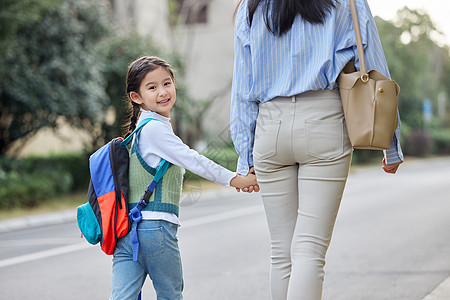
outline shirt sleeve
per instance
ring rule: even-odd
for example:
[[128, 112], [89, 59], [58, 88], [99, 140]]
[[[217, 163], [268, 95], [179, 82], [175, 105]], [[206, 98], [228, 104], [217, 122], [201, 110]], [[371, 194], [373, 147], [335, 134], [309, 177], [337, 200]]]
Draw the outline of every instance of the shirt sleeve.
[[246, 17], [244, 12], [246, 7], [241, 4], [241, 6], [236, 17], [236, 24], [234, 46], [234, 65], [231, 100], [230, 125], [231, 136], [237, 152], [239, 156], [237, 167], [237, 173], [244, 175], [248, 174], [249, 168], [253, 166], [253, 146], [254, 142], [256, 121], [258, 113], [258, 101], [249, 98], [252, 81], [251, 70], [252, 70], [251, 53], [250, 45], [248, 41], [248, 26], [246, 23]]
[[[370, 9], [366, 0], [362, 0], [363, 5], [357, 6], [361, 33], [364, 49], [367, 70], [375, 70], [390, 78], [390, 75], [387, 63], [379, 36], [374, 19], [371, 13]], [[400, 144], [400, 133], [401, 127], [400, 116], [398, 113], [398, 125], [396, 129], [389, 149], [384, 151], [386, 158], [386, 164], [393, 164], [404, 160]], [[357, 49], [355, 45], [354, 49], [355, 53], [355, 57], [357, 57]], [[359, 59], [357, 67], [359, 69]]]
[[[170, 127], [164, 123], [155, 121], [150, 123], [143, 128], [139, 138], [139, 145], [140, 151], [150, 153], [166, 160], [171, 163], [186, 169], [204, 178], [222, 185], [223, 186], [229, 186], [231, 179], [235, 177], [235, 173], [217, 164], [194, 150], [189, 148], [179, 137], [175, 135]], [[145, 160], [145, 155], [143, 155]]]

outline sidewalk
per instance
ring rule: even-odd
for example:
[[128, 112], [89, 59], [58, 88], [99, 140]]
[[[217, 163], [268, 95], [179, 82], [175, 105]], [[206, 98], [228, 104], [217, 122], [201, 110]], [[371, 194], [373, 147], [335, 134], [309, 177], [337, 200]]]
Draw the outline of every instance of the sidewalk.
[[60, 224], [77, 220], [76, 219], [76, 208], [72, 209], [54, 212], [23, 217], [8, 219], [0, 221], [0, 233], [4, 233], [37, 227]]
[[450, 298], [450, 276], [447, 278], [442, 282], [429, 294], [424, 298], [421, 300], [449, 300]]
[[[75, 222], [77, 211], [75, 207], [74, 208], [65, 210], [22, 217], [3, 220], [0, 220], [0, 234], [10, 232], [38, 227], [54, 225], [70, 222]], [[193, 188], [191, 192], [187, 192], [183, 193], [182, 197], [186, 202], [193, 201], [207, 201], [225, 195], [236, 195], [236, 192], [234, 188], [223, 188], [202, 190]]]

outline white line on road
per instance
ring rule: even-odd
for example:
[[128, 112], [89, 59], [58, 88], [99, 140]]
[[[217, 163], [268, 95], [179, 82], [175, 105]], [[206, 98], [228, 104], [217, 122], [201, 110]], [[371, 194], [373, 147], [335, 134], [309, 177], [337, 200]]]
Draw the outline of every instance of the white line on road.
[[42, 238], [30, 239], [10, 240], [6, 240], [1, 243], [3, 244], [0, 244], [0, 248], [23, 247], [35, 246], [46, 245], [61, 245], [74, 244], [82, 240], [79, 236], [78, 238]]
[[[6, 259], [0, 261], [0, 268], [1, 268], [27, 262], [46, 258], [69, 253], [94, 247], [86, 242], [79, 243], [38, 252]], [[260, 205], [256, 205], [250, 207], [232, 210], [204, 217], [197, 218], [190, 220], [183, 221], [182, 228], [189, 228], [207, 224], [210, 223], [222, 221], [234, 218], [246, 216], [253, 214], [262, 212], [264, 208]]]
[[55, 256], [85, 249], [92, 247], [93, 246], [86, 242], [82, 242], [84, 243], [80, 243], [52, 249], [15, 257], [6, 259], [0, 261], [0, 268], [27, 262], [41, 259]]
[[222, 221], [234, 218], [246, 216], [258, 213], [263, 212], [263, 206], [259, 205], [255, 205], [249, 207], [236, 209], [231, 211], [227, 211], [222, 213], [211, 215], [190, 220], [183, 221], [180, 228], [181, 229], [189, 228], [203, 225], [211, 223], [216, 222]]

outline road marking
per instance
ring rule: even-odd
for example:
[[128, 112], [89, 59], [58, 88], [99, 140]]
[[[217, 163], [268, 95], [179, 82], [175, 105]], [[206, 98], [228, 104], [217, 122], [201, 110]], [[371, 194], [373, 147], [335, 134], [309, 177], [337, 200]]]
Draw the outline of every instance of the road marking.
[[447, 278], [429, 294], [422, 300], [442, 300], [449, 299], [450, 291], [450, 277]]
[[231, 211], [227, 211], [222, 213], [211, 215], [190, 220], [182, 221], [180, 229], [190, 228], [207, 224], [226, 220], [239, 217], [247, 216], [253, 214], [259, 213], [264, 211], [262, 205], [258, 205], [237, 209]]
[[0, 268], [27, 262], [55, 256], [69, 253], [94, 247], [86, 242], [82, 242], [84, 243], [80, 243], [52, 249], [42, 251], [30, 254], [15, 257], [6, 259], [0, 261]]
[[82, 241], [80, 237], [76, 238], [45, 238], [31, 239], [9, 240], [5, 240], [0, 244], [0, 248], [21, 247], [33, 246], [46, 245], [61, 245], [74, 244], [78, 242]]
[[[38, 252], [6, 259], [0, 261], [0, 268], [37, 260], [82, 250], [94, 247], [96, 247], [85, 242], [79, 243]], [[190, 220], [183, 221], [181, 228], [190, 228], [207, 224], [226, 220], [258, 213], [263, 212], [263, 207], [260, 205], [253, 206], [220, 213], [208, 216], [197, 218]]]

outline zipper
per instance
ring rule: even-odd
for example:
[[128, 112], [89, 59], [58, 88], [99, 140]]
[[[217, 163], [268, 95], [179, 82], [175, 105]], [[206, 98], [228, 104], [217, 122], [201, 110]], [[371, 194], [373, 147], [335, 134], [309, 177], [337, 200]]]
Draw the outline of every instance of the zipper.
[[[114, 235], [115, 241], [116, 243], [118, 239], [117, 234], [117, 226], [118, 210], [118, 205], [116, 201], [115, 209], [114, 224]], [[120, 205], [120, 202], [119, 203]]]
[[116, 138], [111, 141], [109, 154], [111, 163], [112, 172], [115, 185], [116, 201], [116, 205], [118, 202], [119, 208], [120, 209], [122, 209], [121, 198], [121, 191], [120, 187], [116, 186], [118, 185], [117, 173], [116, 166], [116, 160], [114, 155], [115, 153], [115, 149], [117, 146], [115, 142], [119, 139], [117, 138]]

